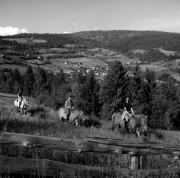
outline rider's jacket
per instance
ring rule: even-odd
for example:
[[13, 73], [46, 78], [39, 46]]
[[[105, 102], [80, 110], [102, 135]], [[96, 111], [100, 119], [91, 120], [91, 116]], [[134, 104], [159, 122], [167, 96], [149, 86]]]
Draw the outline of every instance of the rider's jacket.
[[125, 100], [124, 106], [128, 112], [132, 112], [131, 111], [132, 106], [130, 102], [126, 102]]
[[71, 109], [72, 109], [73, 105], [73, 104], [72, 100], [67, 100], [65, 103], [65, 107]]
[[23, 97], [23, 92], [21, 91], [18, 92], [18, 97]]

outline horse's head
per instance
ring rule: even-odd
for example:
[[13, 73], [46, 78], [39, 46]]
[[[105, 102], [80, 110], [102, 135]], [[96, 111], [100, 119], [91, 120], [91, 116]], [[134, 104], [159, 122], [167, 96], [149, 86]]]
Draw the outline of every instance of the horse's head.
[[23, 98], [22, 104], [23, 108], [27, 108], [29, 104], [29, 100], [27, 98]]
[[29, 104], [29, 100], [26, 98], [23, 99], [24, 104], [28, 105]]
[[127, 111], [124, 117], [127, 123], [128, 122], [130, 121], [130, 119], [134, 119], [134, 114], [129, 114]]

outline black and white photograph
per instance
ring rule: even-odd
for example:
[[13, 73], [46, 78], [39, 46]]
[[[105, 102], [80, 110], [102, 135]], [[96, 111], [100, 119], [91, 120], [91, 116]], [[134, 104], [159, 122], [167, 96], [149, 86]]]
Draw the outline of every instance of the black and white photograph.
[[0, 178], [146, 178], [180, 178], [180, 0], [0, 0]]

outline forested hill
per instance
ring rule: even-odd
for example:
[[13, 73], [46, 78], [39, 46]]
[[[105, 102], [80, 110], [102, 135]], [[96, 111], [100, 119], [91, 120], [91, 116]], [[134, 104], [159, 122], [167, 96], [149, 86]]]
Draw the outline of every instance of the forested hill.
[[138, 49], [147, 49], [158, 48], [162, 47], [167, 50], [178, 51], [180, 51], [180, 33], [159, 32], [157, 31], [137, 31], [117, 30], [113, 30], [111, 31], [87, 31], [74, 33], [73, 35], [76, 36], [88, 39], [92, 39], [97, 41], [107, 48], [109, 48], [117, 50], [125, 53], [131, 50]]
[[[69, 44], [74, 45], [78, 47], [85, 48], [90, 48], [101, 47], [116, 50], [125, 53], [132, 50], [139, 49], [145, 49], [145, 50], [154, 48], [158, 48], [162, 47], [166, 50], [176, 51], [180, 51], [180, 33], [159, 32], [155, 31], [139, 31], [117, 30], [113, 30], [111, 31], [88, 31], [80, 32], [69, 34], [36, 34], [38, 33], [30, 34], [20, 34], [11, 36], [1, 37], [1, 39], [10, 39], [12, 42], [13, 38], [15, 41], [24, 45], [29, 45], [39, 47], [61, 47], [64, 45]], [[19, 39], [29, 39], [27, 40], [21, 40]]]
[[45, 33], [47, 34], [29, 33], [30, 34], [25, 33], [24, 34], [20, 34], [9, 36], [1, 37], [0, 35], [0, 44], [1, 46], [9, 45], [17, 45], [31, 47], [42, 48], [46, 47], [47, 48], [58, 47], [62, 47], [65, 45], [74, 45], [78, 47], [90, 48], [100, 46], [100, 43], [95, 40], [89, 39], [85, 39], [81, 37], [77, 37], [71, 34], [53, 34]]

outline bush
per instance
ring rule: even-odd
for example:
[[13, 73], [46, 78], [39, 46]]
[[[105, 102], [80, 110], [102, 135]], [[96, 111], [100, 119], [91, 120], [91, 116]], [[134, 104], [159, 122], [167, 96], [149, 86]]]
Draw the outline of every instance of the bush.
[[28, 113], [30, 113], [30, 116], [34, 116], [40, 114], [42, 115], [47, 112], [47, 109], [43, 106], [34, 106], [28, 109]]

